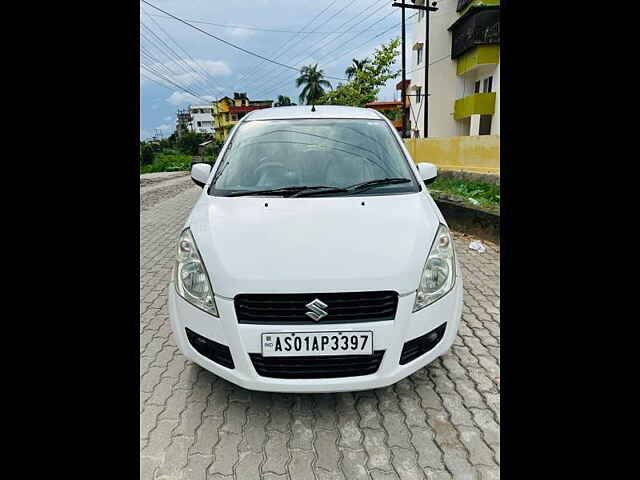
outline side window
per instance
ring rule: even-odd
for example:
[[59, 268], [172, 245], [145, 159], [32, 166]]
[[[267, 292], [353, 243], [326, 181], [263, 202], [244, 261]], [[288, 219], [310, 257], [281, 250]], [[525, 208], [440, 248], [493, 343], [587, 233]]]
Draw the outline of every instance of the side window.
[[475, 84], [474, 93], [480, 93], [480, 81], [476, 81]]

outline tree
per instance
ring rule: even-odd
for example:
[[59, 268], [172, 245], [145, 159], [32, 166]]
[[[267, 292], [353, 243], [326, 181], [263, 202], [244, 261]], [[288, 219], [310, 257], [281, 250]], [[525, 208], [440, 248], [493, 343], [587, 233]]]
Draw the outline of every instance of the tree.
[[222, 143], [217, 141], [215, 141], [211, 143], [204, 147], [202, 154], [203, 157], [211, 157], [211, 161], [214, 161], [221, 149]]
[[154, 153], [153, 149], [151, 145], [143, 142], [140, 149], [140, 165], [151, 165], [154, 160]]
[[183, 154], [188, 155], [197, 155], [198, 153], [199, 144], [204, 142], [209, 139], [209, 135], [202, 133], [198, 133], [188, 131], [184, 132], [177, 142], [177, 147], [179, 151]]
[[352, 65], [345, 70], [345, 74], [350, 81], [356, 73], [363, 70], [365, 66], [370, 60], [366, 58], [362, 60], [358, 60], [354, 57], [352, 60]]
[[325, 94], [319, 99], [318, 104], [339, 105], [362, 107], [368, 103], [376, 100], [381, 87], [385, 85], [387, 81], [398, 77], [400, 73], [393, 68], [399, 53], [400, 40], [397, 38], [380, 46], [374, 53], [372, 59], [365, 59], [361, 70], [355, 70], [350, 81], [339, 85], [333, 90]]
[[303, 66], [300, 71], [301, 75], [296, 80], [296, 86], [299, 87], [305, 85], [299, 97], [300, 103], [315, 104], [325, 93], [324, 87], [332, 88], [330, 82], [324, 79], [324, 74], [323, 70], [318, 70], [318, 66], [316, 63], [315, 65]]
[[292, 106], [291, 99], [287, 96], [279, 95], [277, 101], [274, 105], [274, 107], [288, 106]]

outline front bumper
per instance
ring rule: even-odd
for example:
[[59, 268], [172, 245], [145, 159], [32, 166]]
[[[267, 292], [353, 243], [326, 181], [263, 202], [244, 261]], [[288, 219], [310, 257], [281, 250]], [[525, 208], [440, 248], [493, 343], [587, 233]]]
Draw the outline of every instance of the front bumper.
[[[191, 305], [177, 294], [173, 282], [169, 286], [169, 316], [178, 347], [187, 358], [215, 374], [235, 384], [251, 390], [298, 393], [335, 392], [364, 390], [388, 386], [410, 375], [431, 362], [449, 349], [457, 333], [462, 311], [462, 278], [458, 277], [453, 290], [433, 304], [413, 314], [415, 293], [399, 297], [396, 318], [392, 321], [379, 321], [353, 324], [309, 325], [291, 325], [287, 326], [238, 324], [233, 299], [215, 296], [220, 317], [216, 318]], [[304, 332], [337, 331], [356, 331], [369, 330], [373, 332], [374, 350], [385, 350], [382, 361], [376, 373], [353, 377], [310, 379], [283, 379], [259, 376], [248, 354], [261, 352], [261, 334], [287, 331]], [[214, 362], [197, 352], [188, 341], [185, 327], [208, 339], [229, 347], [236, 368], [231, 369]], [[404, 343], [433, 330], [446, 322], [447, 326], [443, 338], [428, 352], [403, 366], [399, 362]]]

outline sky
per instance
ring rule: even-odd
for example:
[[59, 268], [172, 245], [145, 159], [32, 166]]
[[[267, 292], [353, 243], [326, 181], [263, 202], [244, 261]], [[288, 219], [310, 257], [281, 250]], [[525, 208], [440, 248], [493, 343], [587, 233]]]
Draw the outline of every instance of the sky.
[[[219, 38], [276, 61], [296, 68], [316, 62], [327, 76], [344, 78], [344, 72], [354, 58], [360, 59], [373, 53], [376, 48], [400, 35], [400, 10], [391, 6], [392, 0], [263, 0], [241, 1], [206, 0], [146, 0], [152, 4]], [[140, 139], [150, 138], [158, 129], [165, 138], [174, 131], [176, 110], [191, 105], [203, 105], [208, 100], [225, 96], [233, 97], [233, 92], [246, 92], [250, 100], [277, 99], [278, 95], [287, 95], [297, 104], [300, 90], [295, 86], [296, 71], [264, 61], [234, 48], [158, 11], [141, 1], [140, 6], [141, 31], [140, 122]], [[394, 89], [399, 79], [387, 83], [378, 96], [378, 100], [394, 100], [400, 96]], [[414, 13], [407, 10], [407, 52], [410, 52], [411, 33], [416, 18], [408, 19]], [[165, 77], [160, 79], [144, 68], [149, 68]], [[329, 79], [335, 87], [340, 80]], [[400, 69], [400, 55], [396, 67]], [[411, 57], [407, 56], [408, 68]]]

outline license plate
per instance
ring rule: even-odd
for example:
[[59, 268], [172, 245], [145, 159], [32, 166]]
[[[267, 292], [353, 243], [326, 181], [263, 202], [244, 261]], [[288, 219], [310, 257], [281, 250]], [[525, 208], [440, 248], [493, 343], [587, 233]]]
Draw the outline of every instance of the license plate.
[[262, 356], [319, 356], [342, 355], [371, 355], [373, 351], [373, 340], [371, 331], [352, 331], [348, 332], [303, 332], [269, 333], [262, 333]]

